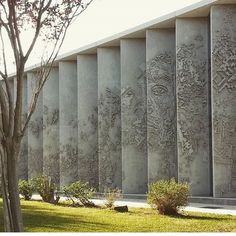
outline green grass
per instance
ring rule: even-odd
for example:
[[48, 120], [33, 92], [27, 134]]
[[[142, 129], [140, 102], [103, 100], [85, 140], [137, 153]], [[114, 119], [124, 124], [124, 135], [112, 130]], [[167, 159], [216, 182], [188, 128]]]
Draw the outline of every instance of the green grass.
[[[152, 209], [141, 209], [130, 208], [128, 213], [117, 213], [111, 210], [94, 208], [76, 208], [51, 205], [46, 203], [33, 201], [21, 201], [23, 212], [25, 231], [30, 232], [236, 232], [236, 216], [195, 213], [185, 213], [181, 216], [176, 217], [164, 216], [159, 215]], [[0, 199], [0, 231], [3, 231], [2, 202]]]

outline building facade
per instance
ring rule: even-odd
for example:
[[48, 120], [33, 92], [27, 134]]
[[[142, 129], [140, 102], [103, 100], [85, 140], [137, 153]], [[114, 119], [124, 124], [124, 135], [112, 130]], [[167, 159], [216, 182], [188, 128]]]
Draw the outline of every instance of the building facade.
[[[96, 43], [61, 56], [57, 59], [38, 101], [37, 107], [22, 143], [18, 170], [20, 179], [29, 179], [43, 174], [48, 175], [61, 187], [79, 180], [88, 182], [99, 191], [103, 193], [106, 188], [119, 188], [126, 194], [146, 194], [149, 184], [156, 180], [175, 178], [179, 181], [185, 181], [190, 184], [192, 196], [223, 198], [236, 198], [236, 26], [236, 1], [206, 0]], [[24, 89], [24, 113], [26, 113], [37, 78], [37, 66], [26, 70]]]

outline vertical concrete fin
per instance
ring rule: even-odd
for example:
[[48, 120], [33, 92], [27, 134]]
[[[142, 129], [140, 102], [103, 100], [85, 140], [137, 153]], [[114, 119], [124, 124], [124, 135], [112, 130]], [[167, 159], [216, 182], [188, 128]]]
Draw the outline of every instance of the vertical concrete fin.
[[178, 173], [179, 181], [185, 181], [190, 183], [191, 190], [191, 194], [195, 196], [209, 196], [211, 193], [211, 168], [210, 149], [209, 136], [210, 132], [209, 93], [209, 51], [209, 22], [208, 18], [184, 18], [176, 20], [176, 82], [177, 104], [177, 134], [178, 156]]
[[78, 106], [77, 97], [77, 65], [76, 61], [64, 61], [59, 63], [59, 112], [60, 122], [59, 129], [60, 151], [60, 187], [66, 186], [78, 180], [78, 119], [77, 110]]
[[77, 67], [78, 89], [78, 121], [79, 119], [78, 128], [78, 179], [84, 182], [89, 182], [90, 185], [98, 190], [98, 148], [97, 113], [97, 55], [77, 55]]
[[124, 193], [137, 194], [142, 194], [146, 193], [148, 188], [147, 159], [147, 153], [146, 106], [146, 46], [145, 39], [122, 39], [120, 43], [121, 53], [121, 113], [122, 135], [122, 188]]
[[175, 74], [175, 29], [160, 29], [154, 30], [146, 30], [146, 50], [147, 80], [147, 134], [148, 156], [148, 180], [149, 184], [156, 180], [169, 179], [173, 177], [177, 179], [177, 162], [176, 127], [176, 107]]
[[98, 132], [99, 154], [99, 189], [102, 193], [107, 188], [122, 188], [122, 181], [121, 146], [121, 118], [120, 87], [120, 47], [110, 47], [108, 48], [98, 48], [97, 52], [98, 56]]
[[236, 19], [236, 5], [220, 5], [211, 7], [211, 39], [212, 87], [212, 124], [213, 128], [212, 132], [213, 142], [213, 175], [214, 197], [236, 197], [236, 29], [235, 25]]
[[[41, 91], [39, 95], [37, 103], [36, 108], [32, 116], [28, 126], [28, 177], [29, 179], [37, 177], [42, 175], [43, 173], [43, 91]], [[32, 99], [33, 91], [34, 93], [36, 86], [37, 88], [37, 80], [38, 82], [37, 74], [33, 72], [28, 72], [27, 75], [27, 97], [28, 109], [29, 107]]]
[[43, 174], [47, 176], [51, 177], [52, 181], [58, 186], [60, 182], [59, 157], [59, 74], [58, 67], [53, 67], [50, 72], [49, 77], [45, 84], [43, 88]]

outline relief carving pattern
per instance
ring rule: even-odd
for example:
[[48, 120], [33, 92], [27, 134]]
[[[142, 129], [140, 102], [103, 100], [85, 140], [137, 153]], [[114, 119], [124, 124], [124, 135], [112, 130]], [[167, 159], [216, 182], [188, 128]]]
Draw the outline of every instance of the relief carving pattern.
[[[147, 78], [148, 82], [147, 89], [148, 92], [147, 97], [147, 110], [148, 150], [150, 156], [157, 156], [161, 157], [154, 163], [157, 168], [156, 173], [158, 178], [170, 178], [176, 176], [177, 161], [176, 154], [176, 130], [175, 87], [175, 61], [170, 53], [166, 52], [158, 55], [149, 62], [147, 66]], [[148, 179], [152, 182], [153, 180]]]
[[122, 88], [121, 93], [121, 101], [122, 113], [126, 114], [123, 117], [122, 123], [125, 125], [125, 128], [122, 127], [122, 146], [126, 146], [130, 145], [135, 147], [142, 152], [146, 152], [146, 137], [147, 133], [146, 126], [146, 106], [145, 102], [146, 94], [146, 71], [144, 71], [137, 77], [137, 88], [135, 89], [129, 86]]
[[223, 175], [221, 178], [217, 177], [215, 192], [218, 197], [229, 197], [236, 196], [236, 122], [236, 113], [235, 109], [236, 105], [235, 100], [236, 102], [236, 31], [235, 27], [236, 15], [236, 8], [232, 6], [230, 7], [223, 7], [220, 11], [223, 18], [213, 20], [221, 21], [217, 23], [216, 29], [213, 28], [213, 37], [212, 58], [213, 68], [212, 72], [213, 80], [213, 115], [214, 149], [214, 164], [217, 171], [220, 172], [224, 171], [225, 172], [217, 175]]
[[177, 47], [177, 60], [176, 64], [177, 74], [177, 96], [178, 118], [178, 144], [179, 154], [182, 159], [179, 166], [179, 172], [182, 181], [190, 182], [191, 173], [191, 169], [196, 157], [202, 159], [202, 161], [208, 163], [209, 161], [209, 151], [208, 130], [209, 126], [208, 109], [208, 65], [207, 67], [208, 60], [202, 55], [202, 51], [206, 50], [205, 45], [205, 40], [201, 34], [195, 36], [193, 40], [189, 44], [183, 43]]
[[28, 130], [28, 178], [32, 178], [37, 177], [43, 174], [43, 146], [42, 141], [43, 123], [43, 119], [41, 116], [36, 117], [37, 114], [38, 116], [38, 110], [34, 115], [29, 123]]
[[89, 182], [90, 186], [94, 187], [95, 189], [98, 185], [98, 167], [97, 146], [97, 107], [93, 107], [93, 108], [90, 114], [88, 115], [87, 120], [79, 121], [79, 142], [78, 153], [79, 159], [78, 163], [79, 169], [79, 174], [78, 178], [83, 181], [88, 182]]
[[[44, 140], [43, 145], [43, 173], [46, 175], [51, 177], [53, 182], [59, 185], [60, 179], [60, 174], [59, 159], [60, 161], [59, 152], [59, 109], [50, 109], [48, 106], [44, 105], [43, 116], [43, 136]], [[55, 135], [55, 137], [52, 136]]]
[[100, 94], [98, 103], [98, 107], [99, 113], [98, 113], [99, 145], [99, 171], [100, 187], [100, 191], [103, 191], [107, 188], [121, 188], [117, 184], [117, 176], [121, 181], [121, 131], [120, 133], [121, 127], [120, 114], [121, 110], [120, 95], [120, 91], [117, 87], [111, 88], [106, 87]]

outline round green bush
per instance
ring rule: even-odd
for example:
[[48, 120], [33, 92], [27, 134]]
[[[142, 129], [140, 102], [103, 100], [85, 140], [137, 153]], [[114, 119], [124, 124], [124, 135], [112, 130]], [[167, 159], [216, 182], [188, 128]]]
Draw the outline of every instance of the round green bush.
[[157, 209], [160, 214], [173, 215], [177, 214], [178, 212], [179, 207], [184, 206], [186, 206], [188, 202], [189, 189], [189, 185], [186, 183], [177, 183], [173, 177], [171, 180], [163, 180], [155, 182], [150, 185], [150, 191], [148, 194], [148, 199], [147, 197], [148, 202], [153, 208]]
[[31, 180], [28, 181], [24, 180], [20, 180], [19, 183], [19, 193], [23, 196], [25, 200], [30, 200], [32, 197], [32, 195], [34, 191], [34, 187]]

